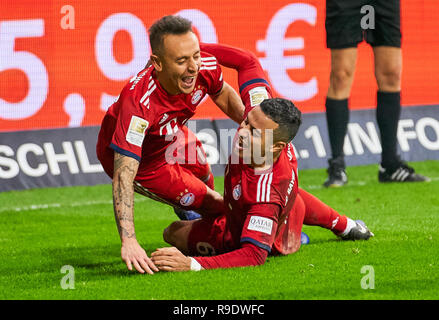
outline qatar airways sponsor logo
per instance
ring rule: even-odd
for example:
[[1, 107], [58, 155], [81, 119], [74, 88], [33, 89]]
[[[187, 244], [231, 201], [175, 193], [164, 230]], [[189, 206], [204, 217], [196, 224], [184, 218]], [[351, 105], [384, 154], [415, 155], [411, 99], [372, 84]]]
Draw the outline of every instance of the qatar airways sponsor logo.
[[250, 230], [254, 231], [258, 231], [266, 234], [271, 235], [273, 226], [273, 221], [270, 219], [264, 217], [256, 216], [251, 216], [249, 222], [247, 229]]

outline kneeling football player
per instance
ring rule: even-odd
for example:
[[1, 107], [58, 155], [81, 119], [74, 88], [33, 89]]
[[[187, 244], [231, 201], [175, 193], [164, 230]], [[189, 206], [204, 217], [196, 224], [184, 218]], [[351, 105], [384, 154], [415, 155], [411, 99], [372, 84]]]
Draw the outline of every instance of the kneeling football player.
[[301, 123], [301, 113], [291, 101], [279, 98], [268, 98], [252, 108], [247, 109], [245, 119], [241, 124], [235, 137], [232, 154], [226, 167], [224, 185], [224, 213], [216, 218], [203, 218], [198, 220], [173, 222], [164, 232], [164, 240], [174, 248], [162, 248], [152, 253], [151, 257], [155, 265], [162, 271], [180, 271], [260, 265], [264, 263], [268, 255], [290, 254], [296, 252], [300, 247], [302, 224], [318, 225], [329, 229], [343, 239], [366, 240], [373, 235], [365, 225], [341, 215], [307, 192], [298, 188], [297, 162], [291, 141], [296, 134]]

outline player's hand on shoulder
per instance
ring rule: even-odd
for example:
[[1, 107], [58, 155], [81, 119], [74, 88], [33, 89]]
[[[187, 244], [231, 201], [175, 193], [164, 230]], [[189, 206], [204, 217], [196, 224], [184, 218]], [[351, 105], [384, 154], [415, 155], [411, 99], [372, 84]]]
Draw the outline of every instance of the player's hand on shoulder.
[[180, 271], [191, 271], [191, 257], [186, 256], [175, 247], [166, 247], [164, 248], [160, 248], [151, 254], [151, 258], [154, 264], [158, 267], [160, 271], [169, 271], [173, 272]]

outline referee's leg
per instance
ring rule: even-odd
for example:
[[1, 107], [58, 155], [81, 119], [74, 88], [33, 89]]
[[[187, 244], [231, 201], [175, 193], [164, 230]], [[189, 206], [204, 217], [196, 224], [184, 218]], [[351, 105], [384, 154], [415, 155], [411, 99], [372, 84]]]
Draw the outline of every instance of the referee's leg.
[[329, 165], [328, 172], [328, 179], [325, 181], [324, 186], [341, 186], [347, 182], [347, 177], [344, 170], [345, 166], [343, 149], [345, 136], [347, 131], [347, 127], [349, 119], [348, 98], [349, 98], [354, 77], [357, 58], [357, 47], [349, 47], [351, 48], [331, 49], [331, 67], [329, 87], [325, 104], [326, 110], [326, 115], [332, 158], [328, 160]]
[[380, 45], [373, 47], [375, 60], [375, 74], [378, 86], [377, 99], [377, 110], [376, 115], [381, 137], [382, 151], [382, 158], [378, 176], [379, 182], [415, 182], [430, 181], [430, 178], [417, 173], [402, 160], [398, 154], [397, 145], [397, 132], [401, 109], [401, 93], [402, 54], [400, 47]]
[[340, 100], [349, 98], [352, 85], [353, 81], [357, 58], [357, 47], [352, 47], [354, 48], [331, 49], [331, 64], [330, 81], [328, 90], [327, 97], [333, 99]]
[[380, 131], [382, 150], [382, 159], [381, 163], [385, 168], [399, 162], [397, 152], [397, 129], [401, 111], [400, 93], [401, 89], [402, 57], [401, 48], [388, 46], [373, 46], [375, 66], [375, 75], [378, 87], [377, 98], [377, 121]]
[[375, 67], [375, 75], [379, 91], [388, 92], [399, 92], [401, 89], [402, 59], [402, 55], [401, 48], [388, 46], [377, 46], [373, 47]]

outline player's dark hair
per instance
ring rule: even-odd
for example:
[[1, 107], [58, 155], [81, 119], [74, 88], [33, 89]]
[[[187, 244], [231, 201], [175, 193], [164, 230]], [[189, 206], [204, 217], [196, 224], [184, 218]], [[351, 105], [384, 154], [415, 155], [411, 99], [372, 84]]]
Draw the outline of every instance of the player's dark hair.
[[301, 117], [301, 111], [289, 100], [281, 98], [272, 98], [270, 99], [265, 99], [260, 105], [261, 110], [271, 119], [278, 124], [278, 128], [275, 129], [273, 133], [273, 138], [274, 142], [282, 141], [288, 143], [295, 137], [302, 122]]
[[177, 35], [181, 35], [186, 33], [190, 31], [193, 32], [192, 28], [192, 24], [190, 20], [184, 18], [179, 16], [168, 15], [163, 17], [155, 22], [149, 29], [149, 38], [150, 42], [151, 50], [153, 54], [160, 54], [162, 50], [164, 36], [170, 34]]

